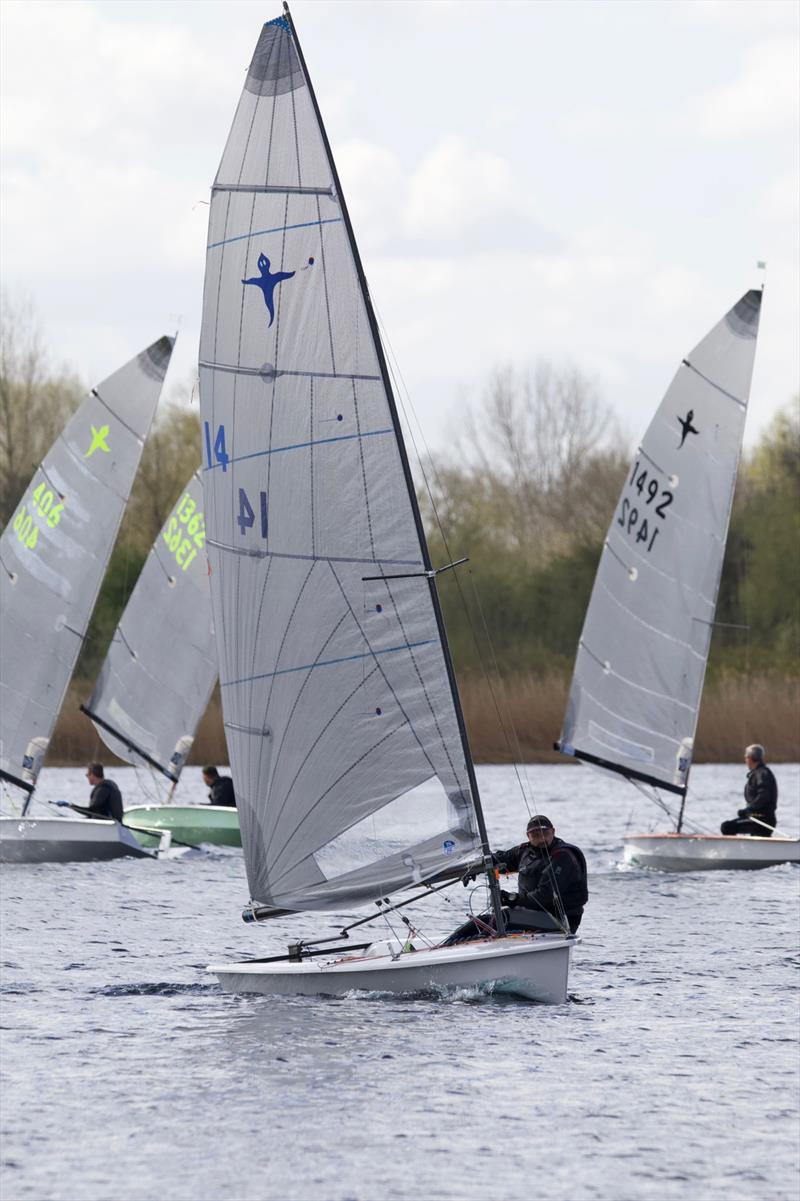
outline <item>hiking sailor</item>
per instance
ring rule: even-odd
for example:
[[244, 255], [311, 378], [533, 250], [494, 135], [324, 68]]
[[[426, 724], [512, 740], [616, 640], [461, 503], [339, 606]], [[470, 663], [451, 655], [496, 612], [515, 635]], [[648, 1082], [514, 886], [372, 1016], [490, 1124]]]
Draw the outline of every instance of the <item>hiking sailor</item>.
[[745, 834], [766, 837], [770, 837], [776, 824], [776, 810], [778, 795], [777, 782], [772, 772], [766, 764], [764, 747], [759, 744], [752, 744], [745, 749], [745, 762], [748, 772], [744, 790], [745, 808], [738, 810], [738, 817], [722, 823], [720, 828], [723, 835], [740, 835]]
[[[506, 851], [494, 852], [492, 858], [495, 865], [508, 872], [518, 872], [518, 893], [501, 892], [507, 932], [514, 933], [526, 930], [563, 930], [566, 923], [573, 934], [578, 929], [588, 897], [586, 861], [580, 849], [556, 837], [553, 823], [545, 815], [536, 815], [529, 820], [526, 831], [527, 841]], [[466, 923], [451, 934], [443, 945], [451, 945], [473, 938], [486, 937], [487, 928], [493, 928], [493, 917], [487, 913]], [[463, 879], [465, 887], [481, 868], [476, 866], [468, 869]]]
[[204, 782], [209, 789], [209, 803], [213, 805], [231, 807], [235, 807], [236, 803], [232, 778], [221, 776], [215, 766], [207, 766], [202, 769], [202, 775]]
[[114, 781], [105, 778], [103, 765], [98, 762], [91, 762], [87, 768], [86, 775], [92, 790], [88, 806], [82, 806], [65, 801], [55, 802], [61, 806], [67, 806], [79, 813], [91, 818], [110, 818], [121, 823], [123, 818], [123, 803], [120, 789]]

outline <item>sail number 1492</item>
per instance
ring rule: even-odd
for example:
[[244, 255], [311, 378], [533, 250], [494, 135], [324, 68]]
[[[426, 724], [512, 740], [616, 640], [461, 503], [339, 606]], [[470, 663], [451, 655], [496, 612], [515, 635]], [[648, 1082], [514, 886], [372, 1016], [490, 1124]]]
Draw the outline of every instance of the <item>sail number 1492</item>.
[[652, 550], [661, 528], [655, 521], [655, 517], [665, 520], [668, 507], [673, 503], [674, 495], [670, 490], [662, 488], [659, 482], [646, 468], [639, 473], [640, 460], [636, 460], [628, 485], [631, 491], [636, 490], [637, 495], [631, 499], [624, 495], [621, 504], [621, 509], [616, 522], [628, 536], [643, 544], [648, 553]]

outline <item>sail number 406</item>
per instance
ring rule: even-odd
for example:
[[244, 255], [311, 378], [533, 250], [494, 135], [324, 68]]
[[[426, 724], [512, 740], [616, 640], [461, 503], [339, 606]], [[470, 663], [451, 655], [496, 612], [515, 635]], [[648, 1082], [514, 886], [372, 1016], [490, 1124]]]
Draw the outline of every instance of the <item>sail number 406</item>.
[[13, 528], [20, 542], [29, 549], [35, 548], [38, 542], [39, 529], [34, 519], [35, 513], [46, 520], [49, 527], [53, 528], [59, 524], [65, 503], [56, 499], [54, 492], [41, 482], [33, 493], [30, 513], [24, 504], [14, 519]]
[[636, 476], [639, 469], [639, 459], [634, 466], [629, 482], [629, 488], [635, 488], [639, 497], [638, 505], [626, 496], [622, 500], [621, 510], [616, 523], [631, 537], [635, 537], [636, 543], [644, 543], [648, 553], [652, 550], [661, 528], [653, 521], [654, 515], [665, 520], [667, 508], [673, 503], [674, 496], [671, 491], [661, 488], [660, 482], [645, 470]]

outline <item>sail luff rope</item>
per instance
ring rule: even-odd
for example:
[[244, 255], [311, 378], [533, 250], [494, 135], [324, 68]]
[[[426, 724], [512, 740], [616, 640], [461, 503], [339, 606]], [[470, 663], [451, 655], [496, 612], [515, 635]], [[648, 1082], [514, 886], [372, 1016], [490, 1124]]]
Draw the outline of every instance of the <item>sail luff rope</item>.
[[[364, 308], [381, 376], [386, 401], [395, 431], [396, 443], [418, 540], [426, 569], [431, 567], [430, 557], [408, 457], [402, 435], [400, 419], [392, 387], [389, 369], [381, 340], [377, 319], [337, 168], [315, 92], [287, 2], [284, 0], [285, 17], [308, 93], [337, 195]], [[437, 629], [468, 779], [472, 796], [472, 801], [484, 858], [488, 861], [491, 854], [486, 826], [462, 708], [435, 580], [429, 580], [429, 594]], [[498, 889], [493, 889], [492, 897], [499, 934], [503, 932], [503, 918]]]

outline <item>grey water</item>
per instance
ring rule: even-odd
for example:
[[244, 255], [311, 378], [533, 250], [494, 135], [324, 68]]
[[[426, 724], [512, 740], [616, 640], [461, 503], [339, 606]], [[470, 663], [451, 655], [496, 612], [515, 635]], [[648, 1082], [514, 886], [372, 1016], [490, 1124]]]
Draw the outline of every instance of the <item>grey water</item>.
[[[795, 1201], [798, 1185], [798, 955], [800, 870], [794, 867], [670, 875], [620, 867], [623, 833], [666, 828], [663, 816], [628, 784], [571, 765], [529, 767], [522, 774], [535, 807], [588, 854], [591, 896], [574, 956], [568, 1004], [550, 1007], [482, 993], [396, 997], [366, 993], [338, 999], [230, 996], [204, 971], [206, 963], [277, 953], [299, 935], [334, 933], [341, 921], [330, 916], [285, 918], [253, 928], [239, 920], [247, 889], [241, 852], [221, 850], [174, 859], [5, 867], [2, 874], [2, 1193], [4, 1201], [162, 1201], [370, 1201], [387, 1198], [595, 1201]], [[513, 767], [478, 769], [493, 845], [504, 848], [522, 840], [527, 812]], [[745, 769], [737, 764], [694, 768], [689, 816], [710, 831], [739, 807]], [[484, 898], [458, 885], [407, 912], [425, 936], [443, 934]], [[798, 836], [800, 766], [778, 766], [781, 832]], [[51, 768], [41, 776], [44, 799], [84, 796], [83, 771]], [[113, 773], [130, 804], [153, 793], [153, 783], [124, 768]], [[199, 771], [188, 769], [177, 799], [203, 799]]]

